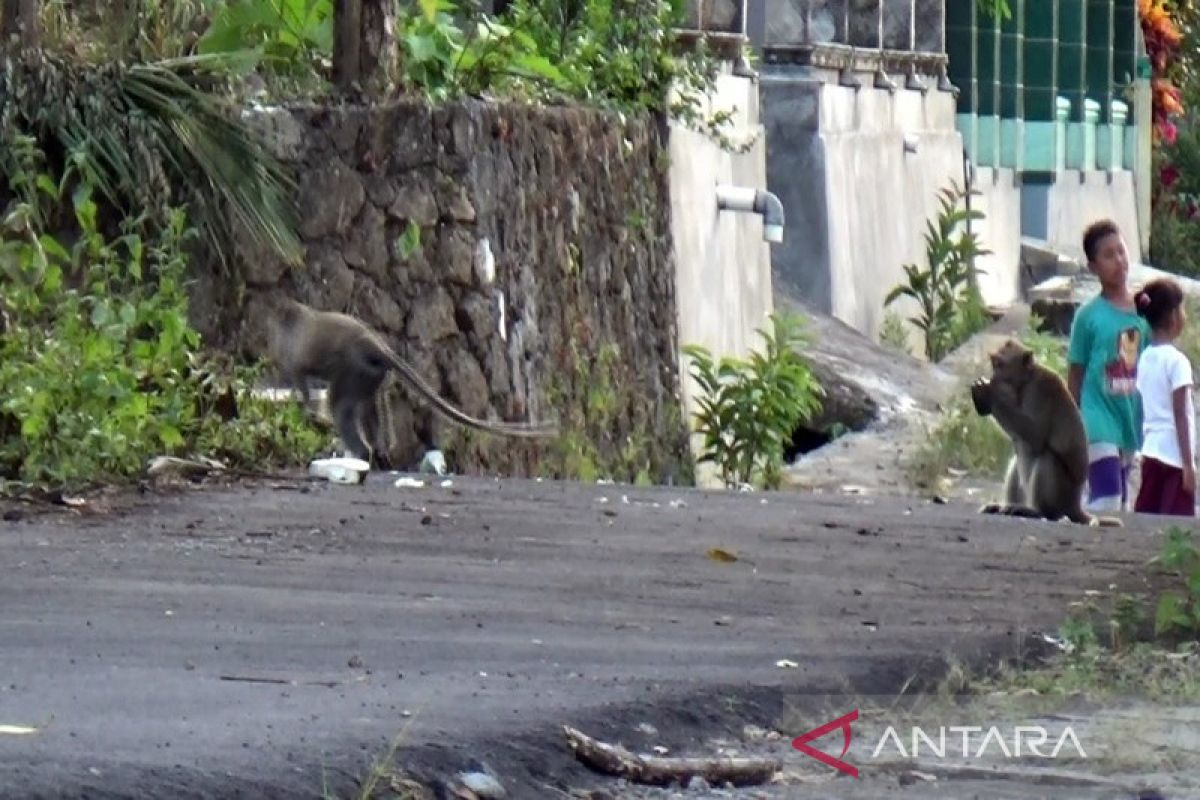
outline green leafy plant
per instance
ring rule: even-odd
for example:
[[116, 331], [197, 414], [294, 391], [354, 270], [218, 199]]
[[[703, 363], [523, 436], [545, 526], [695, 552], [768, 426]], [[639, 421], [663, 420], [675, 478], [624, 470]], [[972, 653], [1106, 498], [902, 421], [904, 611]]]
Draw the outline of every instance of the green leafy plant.
[[1011, 18], [1011, 8], [1007, 0], [977, 0], [978, 8], [986, 15], [999, 20], [1007, 20]]
[[[20, 203], [4, 218], [4, 227], [18, 236], [4, 239], [2, 261], [7, 287], [5, 299], [14, 319], [0, 342], [0, 384], [12, 388], [0, 406], [6, 418], [0, 461], [26, 482], [69, 483], [88, 475], [127, 474], [140, 466], [150, 451], [173, 452], [184, 443], [183, 430], [191, 423], [193, 411], [177, 390], [197, 339], [180, 314], [184, 263], [179, 255], [185, 232], [181, 212], [156, 239], [145, 240], [133, 222], [125, 222], [120, 240], [108, 243], [97, 231], [97, 206], [86, 186], [73, 193], [72, 204], [82, 235], [71, 251], [31, 226], [29, 208]], [[39, 189], [51, 195], [61, 185], [39, 180]], [[157, 287], [150, 288], [147, 272], [155, 274]]]
[[479, 14], [474, 25], [463, 30], [453, 15], [459, 10], [451, 0], [424, 0], [420, 4], [406, 10], [397, 20], [406, 82], [436, 101], [464, 93], [477, 94], [486, 91], [503, 91], [520, 94], [531, 85], [562, 90], [566, 88], [566, 77], [540, 47], [534, 37], [524, 26], [519, 7], [514, 13], [516, 17], [508, 23], [485, 14]]
[[798, 424], [820, 411], [824, 391], [799, 352], [809, 343], [801, 314], [776, 314], [771, 316], [771, 331], [757, 331], [765, 346], [745, 360], [727, 356], [716, 362], [707, 348], [690, 344], [681, 349], [690, 360], [690, 373], [702, 391], [697, 401], [696, 430], [704, 436], [704, 448], [699, 461], [716, 463], [726, 485], [758, 483], [768, 488], [777, 488], [781, 481], [783, 448]]
[[[685, 0], [515, 0], [500, 14], [485, 13], [476, 0], [419, 0], [395, 5], [394, 32], [398, 62], [387, 70], [398, 77], [400, 92], [420, 94], [435, 102], [480, 95], [553, 103], [568, 101], [632, 113], [649, 110], [664, 113], [707, 135], [728, 151], [745, 151], [754, 142], [732, 140], [733, 109], [711, 108], [712, 86], [720, 67], [701, 40], [688, 49], [680, 44], [675, 34], [685, 15]], [[333, 46], [333, 0], [160, 0], [138, 14], [103, 11], [103, 4], [86, 0], [47, 17], [54, 34], [50, 38], [77, 53], [87, 53], [93, 64], [119, 64], [142, 57], [160, 67], [219, 63], [223, 77], [239, 77], [256, 70], [272, 94], [318, 94], [328, 88]]]
[[1070, 650], [1072, 655], [1077, 658], [1087, 655], [1100, 646], [1099, 634], [1093, 621], [1079, 614], [1070, 617], [1059, 626], [1059, 635]]
[[1032, 351], [1037, 362], [1045, 366], [1065, 379], [1067, 372], [1067, 341], [1064, 337], [1054, 335], [1040, 329], [1043, 321], [1039, 315], [1031, 313], [1026, 328], [1020, 336], [1021, 341]]
[[1134, 644], [1145, 616], [1145, 610], [1142, 600], [1137, 596], [1129, 594], [1121, 594], [1116, 600], [1112, 614], [1109, 620], [1109, 627], [1114, 650], [1123, 650]]
[[705, 97], [710, 94], [718, 67], [701, 43], [690, 52], [681, 52], [673, 34], [684, 13], [682, 0], [571, 0], [515, 0], [502, 15], [493, 16], [462, 7], [450, 0], [423, 0], [403, 10], [397, 20], [402, 86], [438, 102], [465, 94], [493, 94], [547, 102], [574, 101], [624, 112], [659, 111], [678, 119], [729, 149], [742, 148], [725, 134], [733, 118], [730, 110], [705, 111]]
[[257, 135], [209, 88], [222, 74], [223, 62], [217, 58], [198, 57], [153, 63], [89, 65], [55, 54], [8, 54], [0, 74], [0, 173], [30, 209], [38, 206], [29, 183], [15, 173], [21, 168], [8, 154], [22, 136], [32, 136], [56, 172], [68, 169], [85, 180], [104, 204], [101, 228], [111, 216], [137, 218], [144, 216], [159, 226], [169, 226], [176, 207], [185, 206], [204, 236], [204, 241], [222, 260], [241, 231], [254, 246], [275, 250], [294, 263], [302, 253], [297, 232], [294, 176], [271, 155]]
[[1155, 615], [1155, 635], [1178, 633], [1200, 634], [1200, 552], [1191, 530], [1172, 525], [1167, 531], [1162, 551], [1153, 561], [1182, 578], [1183, 585], [1180, 589], [1164, 591], [1159, 597]]
[[[181, 208], [172, 209], [163, 226], [158, 215], [121, 218], [118, 236], [106, 236], [100, 229], [101, 205], [77, 159], [57, 178], [44, 170], [46, 160], [31, 136], [15, 137], [16, 193], [0, 224], [0, 270], [4, 283], [5, 326], [0, 333], [0, 385], [7, 388], [0, 400], [0, 477], [25, 485], [67, 487], [122, 480], [140, 472], [150, 455], [183, 454], [220, 439], [226, 422], [243, 437], [228, 451], [235, 455], [292, 459], [318, 442], [319, 434], [287, 409], [271, 411], [246, 400], [247, 390], [213, 391], [214, 366], [200, 352], [200, 338], [187, 322], [185, 245], [195, 234]], [[51, 221], [66, 232], [55, 236], [44, 227]], [[221, 404], [230, 406], [221, 417], [213, 413]], [[33, 203], [22, 199], [31, 186]]]
[[965, 388], [953, 397], [943, 412], [926, 430], [926, 434], [907, 461], [908, 477], [913, 485], [923, 488], [933, 488], [952, 471], [975, 476], [996, 479], [1002, 478], [1012, 450], [1010, 441], [991, 418], [978, 416]]
[[983, 272], [974, 266], [975, 258], [992, 252], [981, 247], [975, 231], [955, 233], [961, 223], [985, 218], [981, 211], [958, 207], [959, 202], [969, 195], [953, 183], [939, 192], [941, 210], [936, 223], [928, 222], [925, 235], [927, 267], [923, 269], [914, 263], [903, 266], [907, 282], [894, 287], [885, 298], [884, 305], [889, 306], [902, 297], [910, 298], [918, 304], [918, 314], [909, 320], [922, 332], [925, 339], [925, 352], [930, 361], [937, 362], [969, 337], [986, 325], [987, 317], [977, 286], [976, 277]]
[[413, 256], [419, 249], [421, 244], [421, 230], [420, 225], [416, 222], [410, 219], [403, 233], [398, 236], [396, 242], [396, 251], [403, 260], [407, 260]]
[[890, 310], [884, 312], [884, 319], [879, 331], [879, 340], [881, 344], [891, 347], [906, 353], [910, 351], [909, 335], [905, 320], [899, 315]]
[[332, 55], [333, 19], [333, 0], [229, 0], [218, 9], [210, 25], [198, 42], [198, 52], [205, 54], [253, 53], [255, 58], [248, 65], [264, 64], [273, 73], [294, 75], [309, 71], [316, 59]]

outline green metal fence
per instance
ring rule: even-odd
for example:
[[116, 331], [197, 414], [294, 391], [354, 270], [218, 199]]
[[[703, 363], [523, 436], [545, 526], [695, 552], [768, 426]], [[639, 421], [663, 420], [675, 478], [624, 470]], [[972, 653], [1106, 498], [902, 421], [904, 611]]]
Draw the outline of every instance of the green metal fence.
[[960, 88], [958, 121], [970, 156], [978, 165], [1008, 167], [1026, 173], [1055, 173], [1067, 169], [1114, 170], [1133, 169], [1136, 139], [1132, 105], [1132, 84], [1139, 63], [1136, 0], [1009, 0], [1011, 17], [1002, 21], [980, 10], [976, 0], [948, 0], [946, 8], [946, 42], [951, 80]]

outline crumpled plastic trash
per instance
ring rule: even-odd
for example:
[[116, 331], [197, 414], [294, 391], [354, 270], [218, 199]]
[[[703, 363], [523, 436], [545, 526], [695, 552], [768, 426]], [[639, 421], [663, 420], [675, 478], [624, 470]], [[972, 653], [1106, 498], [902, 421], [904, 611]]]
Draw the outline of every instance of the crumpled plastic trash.
[[309, 475], [325, 478], [333, 483], [348, 484], [359, 484], [363, 483], [370, 468], [369, 463], [360, 458], [336, 458], [316, 459], [309, 464]]
[[457, 777], [471, 793], [482, 800], [501, 800], [509, 796], [507, 791], [495, 776], [488, 772], [480, 771], [460, 772]]
[[434, 449], [426, 452], [417, 470], [422, 473], [431, 473], [439, 475], [446, 475], [446, 467], [444, 455], [440, 450]]
[[398, 488], [419, 488], [425, 486], [424, 481], [407, 476], [402, 476], [394, 482], [394, 486]]

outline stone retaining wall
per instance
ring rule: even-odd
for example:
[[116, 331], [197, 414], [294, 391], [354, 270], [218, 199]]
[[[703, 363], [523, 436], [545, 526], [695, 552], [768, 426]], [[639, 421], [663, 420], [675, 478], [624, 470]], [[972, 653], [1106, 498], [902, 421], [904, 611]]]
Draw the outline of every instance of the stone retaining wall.
[[394, 435], [380, 445], [398, 467], [413, 466], [427, 447], [444, 448], [453, 471], [635, 478], [680, 482], [690, 480], [691, 468], [679, 398], [675, 294], [663, 128], [650, 118], [622, 122], [614, 115], [570, 107], [547, 109], [469, 101], [435, 108], [417, 101], [403, 101], [376, 107], [296, 107], [255, 112], [277, 153], [297, 170], [301, 186], [301, 231], [307, 251], [305, 266], [295, 269], [262, 254], [244, 252], [237, 280], [221, 279], [214, 270], [199, 265], [193, 295], [193, 320], [211, 346], [250, 355], [261, 354], [263, 307], [286, 295], [318, 307], [352, 313], [380, 329], [397, 350], [450, 400], [474, 416], [519, 420], [559, 417], [568, 435], [551, 447], [461, 432], [433, 419], [432, 412], [393, 387], [388, 394]]

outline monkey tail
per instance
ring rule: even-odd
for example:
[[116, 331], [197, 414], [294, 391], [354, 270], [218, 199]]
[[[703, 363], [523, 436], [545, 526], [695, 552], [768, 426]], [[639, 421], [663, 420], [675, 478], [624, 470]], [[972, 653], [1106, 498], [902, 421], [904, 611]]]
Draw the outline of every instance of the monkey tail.
[[442, 397], [408, 364], [389, 348], [386, 348], [386, 356], [394, 368], [443, 415], [450, 419], [473, 429], [521, 438], [552, 438], [558, 435], [559, 427], [557, 423], [549, 422], [538, 424], [514, 423], [494, 423], [478, 419], [469, 415], [452, 405]]

